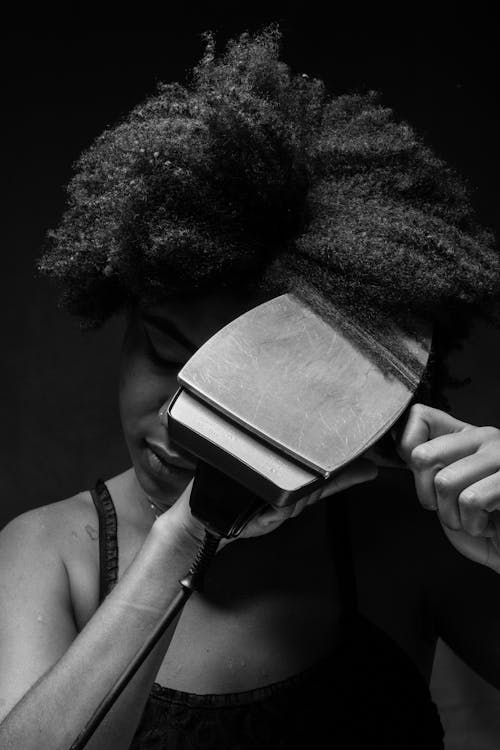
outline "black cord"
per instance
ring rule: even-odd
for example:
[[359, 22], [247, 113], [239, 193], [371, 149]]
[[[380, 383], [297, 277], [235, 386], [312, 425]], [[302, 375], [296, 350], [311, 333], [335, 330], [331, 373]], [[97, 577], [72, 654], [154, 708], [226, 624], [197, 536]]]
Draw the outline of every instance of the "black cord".
[[81, 732], [71, 745], [69, 750], [80, 750], [85, 746], [96, 730], [121, 693], [147, 657], [175, 617], [183, 607], [194, 590], [202, 590], [204, 575], [219, 545], [220, 539], [206, 529], [204, 538], [198, 550], [192, 565], [187, 575], [180, 581], [181, 589], [151, 634], [135, 655], [125, 670], [105, 696]]
[[216, 536], [206, 528], [205, 531], [205, 536], [202, 543], [198, 549], [192, 565], [188, 573], [180, 582], [183, 589], [203, 591], [204, 576], [209, 564], [214, 556], [220, 542], [220, 537]]

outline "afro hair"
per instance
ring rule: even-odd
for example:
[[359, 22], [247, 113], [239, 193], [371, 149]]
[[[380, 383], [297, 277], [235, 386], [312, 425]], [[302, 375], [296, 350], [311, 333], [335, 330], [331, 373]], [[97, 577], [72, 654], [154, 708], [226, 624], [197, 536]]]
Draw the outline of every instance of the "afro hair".
[[103, 132], [76, 162], [74, 175], [68, 186], [68, 202], [58, 228], [49, 231], [40, 270], [63, 282], [62, 306], [82, 318], [86, 327], [98, 326], [111, 315], [138, 304], [155, 304], [171, 295], [221, 286], [254, 284], [270, 295], [293, 292], [363, 340], [377, 340], [411, 366], [411, 355], [402, 350], [393, 326], [418, 336], [418, 320], [434, 324], [432, 364], [434, 385], [452, 384], [442, 359], [465, 336], [471, 313], [499, 322], [496, 304], [500, 289], [500, 259], [492, 233], [477, 224], [467, 185], [423, 141], [406, 122], [400, 122], [375, 92], [331, 96], [321, 81], [291, 71], [280, 58], [281, 31], [273, 25], [253, 35], [246, 33], [229, 42], [223, 55], [216, 56], [213, 35], [205, 34], [206, 51], [185, 86], [178, 83], [160, 84], [156, 93], [131, 111], [121, 122]]

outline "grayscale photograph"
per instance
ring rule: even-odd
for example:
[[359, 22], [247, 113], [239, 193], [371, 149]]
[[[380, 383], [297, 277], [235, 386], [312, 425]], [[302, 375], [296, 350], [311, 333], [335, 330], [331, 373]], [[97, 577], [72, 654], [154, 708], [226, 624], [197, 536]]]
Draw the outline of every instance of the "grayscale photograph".
[[201, 6], [136, 28], [93, 25], [7, 30], [4, 98], [7, 222], [2, 283], [2, 454], [0, 522], [0, 749], [11, 750], [494, 750], [500, 749], [500, 263], [498, 69], [497, 29], [492, 19], [474, 7], [441, 20], [418, 8], [414, 17], [385, 8], [371, 18], [359, 7], [346, 14], [301, 3], [282, 11]]

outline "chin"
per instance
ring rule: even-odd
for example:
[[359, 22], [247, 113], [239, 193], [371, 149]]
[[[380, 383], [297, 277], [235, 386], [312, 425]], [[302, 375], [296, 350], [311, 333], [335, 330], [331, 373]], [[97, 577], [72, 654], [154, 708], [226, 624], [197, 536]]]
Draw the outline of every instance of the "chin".
[[153, 476], [151, 473], [143, 468], [138, 461], [133, 461], [134, 469], [138, 482], [145, 494], [160, 502], [169, 506], [172, 506], [188, 485], [192, 478], [192, 474], [184, 471], [180, 472], [173, 470], [167, 475], [160, 477]]

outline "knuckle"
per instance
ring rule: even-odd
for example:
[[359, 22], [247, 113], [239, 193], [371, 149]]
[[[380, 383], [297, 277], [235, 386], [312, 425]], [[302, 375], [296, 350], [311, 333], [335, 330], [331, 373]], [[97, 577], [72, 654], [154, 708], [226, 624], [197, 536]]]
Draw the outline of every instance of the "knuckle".
[[423, 499], [420, 501], [423, 508], [430, 511], [435, 511], [437, 508], [436, 503], [432, 500], [427, 499]]
[[410, 415], [420, 417], [425, 416], [428, 412], [430, 407], [427, 406], [419, 402], [412, 404], [410, 411]]
[[479, 499], [476, 493], [472, 490], [466, 489], [459, 494], [458, 498], [458, 502], [466, 509], [477, 507]]
[[432, 451], [425, 445], [422, 444], [415, 447], [411, 452], [410, 458], [412, 464], [416, 467], [425, 467], [431, 465], [433, 461]]
[[434, 480], [434, 485], [436, 489], [440, 492], [446, 492], [451, 486], [453, 482], [453, 478], [450, 472], [440, 471], [435, 475]]
[[460, 521], [452, 517], [447, 516], [447, 517], [440, 516], [442, 524], [452, 531], [459, 531], [462, 527]]
[[399, 454], [403, 459], [407, 463], [411, 462], [411, 455], [413, 447], [406, 436], [402, 436], [399, 440], [397, 446], [397, 450]]
[[481, 531], [477, 526], [469, 524], [464, 524], [464, 529], [466, 533], [473, 537], [477, 537], [481, 536]]
[[298, 501], [303, 506], [310, 504], [314, 504], [320, 500], [322, 496], [323, 488], [321, 487]]
[[496, 467], [500, 468], [500, 438], [496, 441], [488, 442], [484, 448], [480, 450], [484, 458], [491, 462], [492, 467]]
[[493, 426], [484, 426], [479, 429], [482, 437], [487, 440], [491, 440], [500, 439], [500, 429]]

